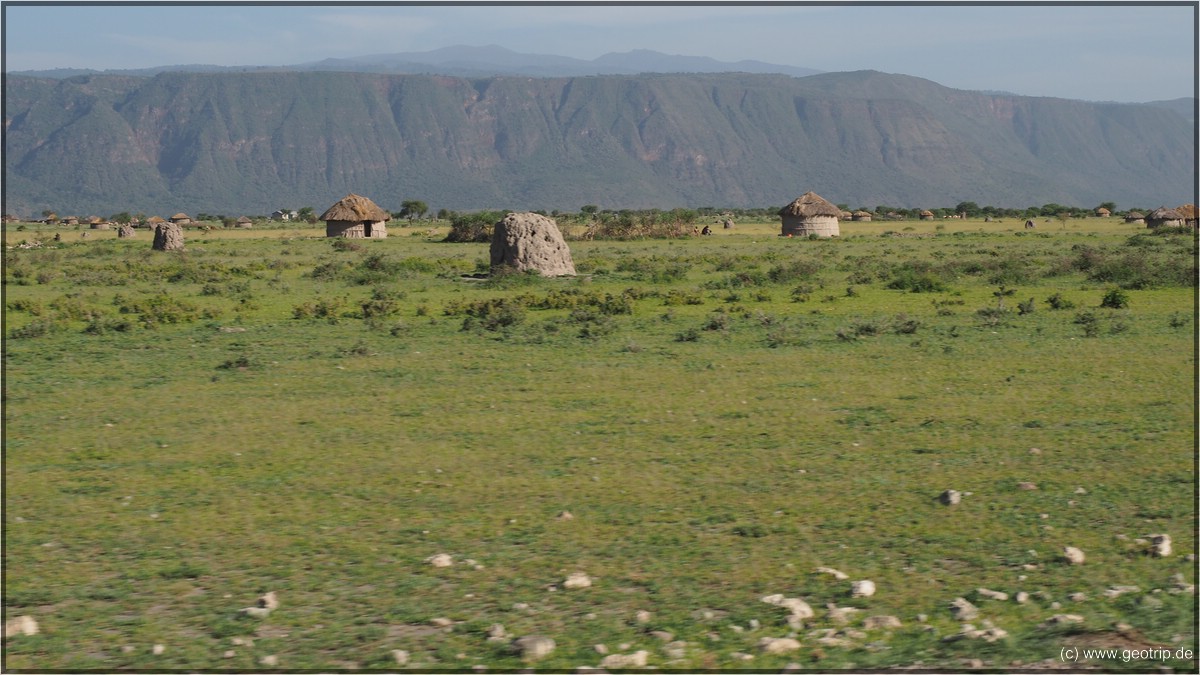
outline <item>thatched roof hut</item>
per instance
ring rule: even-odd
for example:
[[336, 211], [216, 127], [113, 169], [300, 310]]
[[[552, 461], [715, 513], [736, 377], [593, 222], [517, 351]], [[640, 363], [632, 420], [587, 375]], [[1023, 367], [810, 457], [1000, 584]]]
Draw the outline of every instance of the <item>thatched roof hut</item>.
[[1147, 227], [1152, 228], [1163, 226], [1174, 227], [1180, 227], [1185, 223], [1181, 213], [1174, 209], [1167, 209], [1161, 206], [1145, 216], [1145, 222]]
[[853, 221], [864, 222], [870, 222], [872, 219], [872, 215], [870, 212], [863, 210], [853, 212], [852, 217]]
[[87, 220], [90, 229], [97, 230], [106, 230], [110, 229], [110, 224], [97, 216], [90, 216]]
[[79, 219], [75, 216], [68, 216], [60, 220], [60, 222], [65, 225], [75, 225], [79, 224]]
[[1195, 227], [1197, 226], [1197, 209], [1196, 205], [1188, 203], [1174, 209], [1178, 212], [1185, 222], [1185, 224]]
[[242, 216], [237, 219], [235, 226], [236, 228], [247, 229], [251, 229], [253, 224], [252, 221], [248, 216]]
[[929, 210], [922, 210], [919, 215], [920, 220], [932, 220], [935, 218], [935, 214]]
[[837, 206], [810, 191], [799, 197], [779, 211], [782, 221], [782, 236], [809, 236], [828, 237], [839, 236], [839, 218], [842, 212]]
[[335, 203], [321, 215], [320, 219], [326, 222], [326, 237], [367, 238], [387, 238], [386, 222], [391, 216], [368, 198], [352, 193]]
[[174, 215], [169, 218], [169, 222], [180, 225], [188, 225], [192, 223], [192, 219], [186, 214], [181, 212]]
[[1095, 212], [1098, 217], [1106, 218], [1111, 217], [1111, 211], [1104, 207], [1098, 207]]
[[166, 220], [159, 216], [152, 216], [147, 218], [145, 222], [146, 227], [152, 229], [156, 228], [161, 224], [167, 222]]

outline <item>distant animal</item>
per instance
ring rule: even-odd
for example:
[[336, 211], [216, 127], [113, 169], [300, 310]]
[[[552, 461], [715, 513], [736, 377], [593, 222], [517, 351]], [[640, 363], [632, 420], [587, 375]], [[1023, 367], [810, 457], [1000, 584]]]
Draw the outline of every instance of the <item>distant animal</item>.
[[1034, 221], [1030, 220], [1027, 220], [1025, 224], [1025, 228], [1028, 229], [1034, 229], [1035, 227]]
[[701, 232], [702, 235], [710, 235], [713, 233], [712, 232], [711, 228], [707, 225], [705, 225], [705, 226]]

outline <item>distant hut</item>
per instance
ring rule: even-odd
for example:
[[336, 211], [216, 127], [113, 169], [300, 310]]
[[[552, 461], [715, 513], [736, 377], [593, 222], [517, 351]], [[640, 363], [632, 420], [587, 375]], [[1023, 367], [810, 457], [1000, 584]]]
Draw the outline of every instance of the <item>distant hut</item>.
[[354, 194], [350, 194], [333, 205], [321, 215], [320, 219], [326, 222], [326, 237], [361, 238], [387, 238], [386, 222], [391, 216], [368, 198]]
[[1145, 221], [1147, 228], [1154, 228], [1162, 226], [1173, 227], [1179, 227], [1184, 224], [1184, 220], [1181, 214], [1175, 209], [1167, 209], [1161, 206], [1145, 216]]
[[819, 237], [833, 237], [839, 235], [839, 218], [842, 212], [838, 207], [811, 191], [799, 197], [779, 211], [782, 221], [782, 236], [804, 236], [815, 235]]
[[75, 216], [69, 216], [62, 219], [61, 222], [64, 225], [79, 225], [79, 219]]
[[1193, 227], [1197, 227], [1197, 209], [1196, 205], [1188, 203], [1174, 209], [1180, 214], [1186, 225]]
[[248, 229], [252, 228], [253, 223], [249, 217], [245, 216], [242, 216], [237, 219], [235, 226], [237, 228], [244, 229]]
[[848, 220], [846, 221], [852, 220], [853, 216], [853, 212], [843, 210], [839, 212], [838, 216], [840, 220]]
[[933, 212], [929, 210], [922, 210], [919, 215], [920, 220], [932, 220], [936, 217]]
[[1111, 217], [1111, 211], [1104, 207], [1098, 207], [1095, 212], [1097, 217], [1106, 218]]
[[853, 212], [852, 217], [853, 221], [860, 222], [870, 222], [872, 219], [872, 213], [863, 210]]
[[160, 216], [152, 216], [147, 218], [145, 222], [147, 228], [151, 229], [155, 229], [161, 224], [168, 222]]
[[87, 221], [90, 229], [97, 230], [106, 230], [110, 229], [110, 225], [97, 216], [90, 216]]
[[185, 226], [193, 224], [192, 218], [186, 214], [181, 212], [170, 217], [169, 222], [182, 226]]
[[1124, 216], [1124, 221], [1129, 224], [1145, 224], [1145, 215], [1137, 211], [1130, 211]]

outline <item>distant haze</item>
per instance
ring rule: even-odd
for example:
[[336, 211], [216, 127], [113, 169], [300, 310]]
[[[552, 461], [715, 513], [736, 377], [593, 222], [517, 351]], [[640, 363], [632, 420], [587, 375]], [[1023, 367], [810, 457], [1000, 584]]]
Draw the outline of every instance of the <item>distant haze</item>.
[[1196, 5], [1155, 6], [1133, 3], [1127, 6], [824, 6], [820, 5], [722, 6], [409, 6], [383, 5], [233, 6], [127, 5], [73, 6], [41, 3], [4, 7], [5, 68], [8, 72], [59, 68], [134, 69], [168, 65], [277, 66], [382, 54], [428, 51], [458, 44], [495, 45], [516, 52], [589, 60], [648, 48], [665, 54], [702, 57], [733, 63], [749, 60], [830, 73], [868, 69], [923, 77], [954, 88], [1098, 101], [1144, 102], [1196, 96]]

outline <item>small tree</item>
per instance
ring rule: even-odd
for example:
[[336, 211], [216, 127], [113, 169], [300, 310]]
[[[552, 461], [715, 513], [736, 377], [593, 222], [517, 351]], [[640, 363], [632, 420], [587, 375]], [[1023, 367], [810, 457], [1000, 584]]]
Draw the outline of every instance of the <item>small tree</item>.
[[430, 209], [425, 202], [417, 200], [407, 200], [402, 202], [401, 209], [399, 215], [408, 219], [412, 223], [415, 219], [423, 217], [425, 213]]
[[297, 217], [301, 220], [310, 223], [316, 223], [316, 216], [313, 207], [305, 206], [298, 210]]

